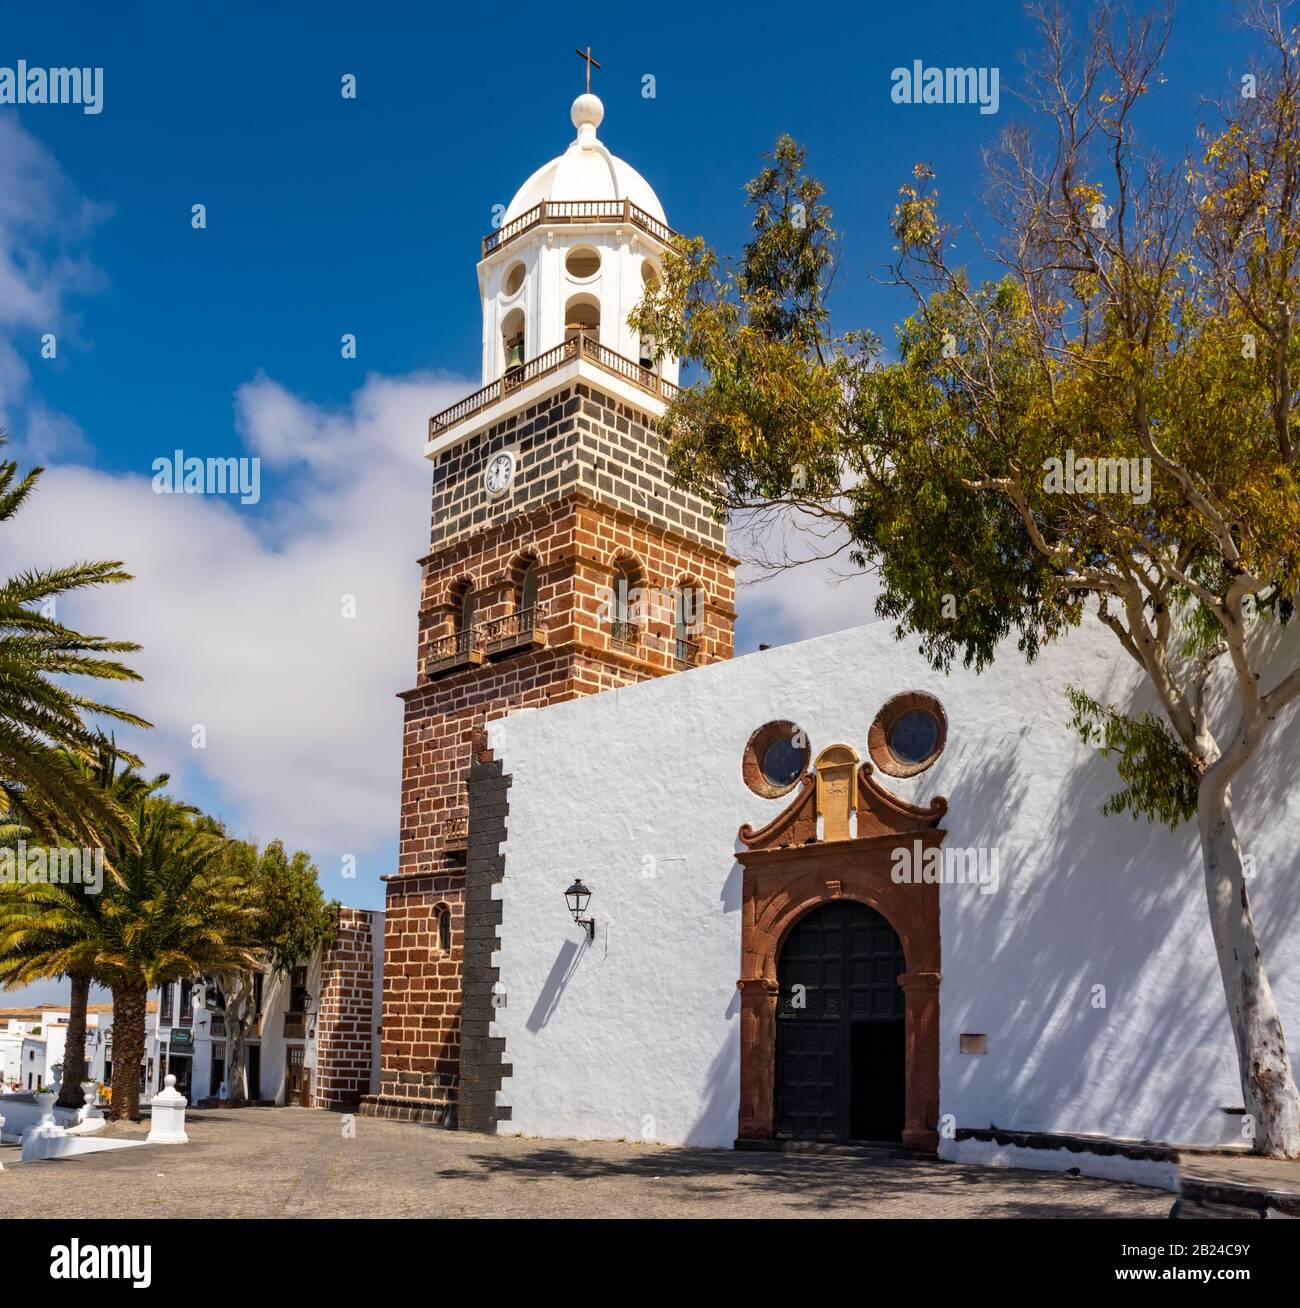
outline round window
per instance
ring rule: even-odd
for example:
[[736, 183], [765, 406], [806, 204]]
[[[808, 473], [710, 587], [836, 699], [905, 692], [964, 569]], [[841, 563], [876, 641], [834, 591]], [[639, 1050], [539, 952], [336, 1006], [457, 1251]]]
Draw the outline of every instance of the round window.
[[572, 277], [581, 279], [593, 276], [600, 269], [600, 256], [595, 249], [588, 247], [581, 247], [571, 250], [566, 259], [566, 270]]
[[947, 724], [943, 708], [935, 697], [921, 692], [907, 692], [888, 701], [880, 711], [868, 732], [868, 751], [874, 764], [882, 773], [897, 777], [910, 777], [930, 767], [942, 751], [946, 742]]
[[791, 737], [783, 734], [769, 744], [763, 755], [760, 765], [763, 776], [772, 786], [783, 787], [792, 785], [803, 771], [804, 753], [795, 744]]
[[526, 272], [525, 266], [521, 261], [512, 266], [505, 278], [505, 293], [509, 296], [515, 295], [520, 289], [524, 283]]
[[901, 715], [890, 728], [887, 740], [890, 751], [897, 760], [906, 766], [923, 762], [933, 754], [939, 738], [939, 725], [933, 714], [923, 709], [912, 709]]
[[768, 798], [778, 798], [794, 788], [807, 771], [810, 759], [810, 746], [805, 732], [793, 722], [775, 721], [766, 724], [753, 733], [746, 747], [742, 763], [742, 774], [746, 784], [755, 793]]

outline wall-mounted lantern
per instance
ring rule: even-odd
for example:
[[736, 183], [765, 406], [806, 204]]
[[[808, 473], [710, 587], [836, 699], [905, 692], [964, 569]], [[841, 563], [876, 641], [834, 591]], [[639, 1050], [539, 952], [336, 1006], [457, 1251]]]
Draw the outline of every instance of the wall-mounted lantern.
[[579, 879], [575, 879], [572, 885], [566, 890], [565, 895], [568, 906], [575, 922], [586, 929], [589, 940], [594, 940], [595, 923], [593, 918], [586, 918], [582, 917], [591, 896], [591, 890]]

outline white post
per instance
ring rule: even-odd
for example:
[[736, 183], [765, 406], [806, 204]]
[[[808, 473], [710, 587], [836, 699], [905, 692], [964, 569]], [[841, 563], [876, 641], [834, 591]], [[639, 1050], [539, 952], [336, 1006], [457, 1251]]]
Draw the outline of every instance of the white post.
[[58, 1151], [58, 1146], [50, 1142], [62, 1139], [68, 1132], [54, 1121], [53, 1110], [58, 1094], [49, 1088], [38, 1092], [33, 1096], [42, 1115], [38, 1122], [23, 1132], [21, 1146], [21, 1160], [25, 1162], [49, 1157]]
[[103, 1119], [103, 1114], [98, 1104], [98, 1083], [92, 1080], [80, 1082], [80, 1087], [83, 1093], [84, 1105], [78, 1112], [77, 1118], [78, 1124], [89, 1120]]
[[176, 1144], [189, 1142], [185, 1129], [185, 1109], [188, 1101], [175, 1088], [176, 1076], [169, 1073], [165, 1078], [165, 1088], [151, 1099], [151, 1127], [146, 1143]]

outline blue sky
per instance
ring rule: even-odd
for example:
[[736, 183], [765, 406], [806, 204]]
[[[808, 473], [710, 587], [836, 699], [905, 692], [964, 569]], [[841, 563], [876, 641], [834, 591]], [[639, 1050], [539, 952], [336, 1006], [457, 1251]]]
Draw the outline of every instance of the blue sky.
[[[145, 640], [148, 686], [138, 704], [158, 725], [139, 749], [176, 777], [176, 788], [261, 840], [281, 833], [316, 854], [328, 892], [363, 906], [383, 904], [378, 875], [395, 864], [400, 710], [393, 695], [413, 680], [416, 566], [427, 532], [427, 472], [419, 457], [423, 415], [476, 386], [480, 329], [474, 263], [495, 206], [572, 138], [567, 108], [582, 84], [581, 44], [603, 62], [592, 83], [607, 107], [600, 137], [654, 185], [673, 225], [734, 252], [746, 237], [742, 187], [781, 131], [802, 141], [835, 209], [845, 246], [834, 310], [840, 327], [868, 325], [887, 337], [906, 304], [868, 279], [890, 256], [888, 219], [898, 187], [918, 159], [934, 166], [949, 216], [978, 210], [982, 151], [1021, 109], [1015, 97], [1033, 29], [1016, 4], [932, 0], [927, 5], [829, 4], [804, 23], [788, 4], [697, 5], [684, 12], [607, 6], [572, 12], [405, 4], [66, 4], [11, 6], [0, 32], [0, 65], [104, 67], [104, 112], [91, 117], [70, 106], [0, 106], [0, 261], [31, 301], [0, 303], [0, 413], [19, 450], [51, 465], [23, 563], [91, 554], [121, 557], [140, 575], [132, 591], [68, 609], [72, 620]], [[1184, 2], [1164, 72], [1146, 110], [1151, 143], [1177, 156], [1190, 144], [1202, 98], [1224, 93], [1248, 46], [1226, 3]], [[740, 650], [868, 621], [870, 592], [860, 583], [831, 589], [817, 578], [741, 591]], [[202, 456], [257, 451], [264, 460], [261, 503], [243, 507], [147, 496], [150, 462], [177, 448]], [[911, 62], [1000, 68], [1001, 110], [892, 104], [890, 71]], [[341, 592], [358, 596], [360, 622], [340, 627], [335, 610]], [[58, 359], [39, 358], [43, 331], [59, 335]], [[340, 358], [342, 333], [356, 333], [359, 358]], [[206, 751], [191, 748], [196, 721], [214, 737]], [[207, 205], [208, 229], [190, 227], [192, 204]], [[360, 860], [355, 882], [337, 871], [348, 852]], [[343, 73], [357, 76], [357, 100], [339, 95]]]

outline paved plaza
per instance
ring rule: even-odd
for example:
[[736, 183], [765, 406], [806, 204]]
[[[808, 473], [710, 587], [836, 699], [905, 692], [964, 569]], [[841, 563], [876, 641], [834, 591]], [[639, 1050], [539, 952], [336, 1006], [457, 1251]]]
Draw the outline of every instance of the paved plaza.
[[[186, 1120], [190, 1144], [119, 1150], [71, 1161], [19, 1164], [17, 1148], [0, 1148], [0, 1219], [49, 1213], [52, 1194], [60, 1217], [580, 1217], [769, 1218], [814, 1217], [1014, 1218], [1021, 1217], [1167, 1217], [1173, 1196], [1158, 1190], [1057, 1174], [946, 1164], [932, 1160], [845, 1154], [786, 1154], [476, 1135], [295, 1108], [192, 1111]], [[114, 1124], [108, 1134], [144, 1139], [148, 1125]], [[76, 1171], [76, 1183], [50, 1174], [55, 1168]]]

